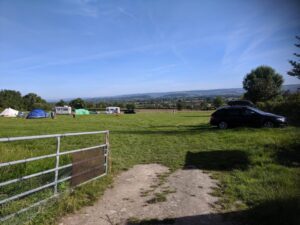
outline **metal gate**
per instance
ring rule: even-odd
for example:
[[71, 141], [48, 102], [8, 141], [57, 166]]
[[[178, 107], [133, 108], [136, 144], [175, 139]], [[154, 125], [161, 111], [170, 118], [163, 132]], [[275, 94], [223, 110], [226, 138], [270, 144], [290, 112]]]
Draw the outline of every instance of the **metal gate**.
[[[73, 187], [78, 186], [101, 177], [107, 175], [108, 171], [109, 138], [109, 131], [100, 131], [76, 133], [57, 134], [49, 135], [29, 136], [5, 138], [0, 138], [0, 142], [6, 142], [21, 141], [39, 139], [43, 139], [56, 138], [56, 153], [7, 162], [2, 162], [0, 155], [0, 168], [8, 167], [20, 164], [23, 164], [44, 159], [55, 158], [55, 165], [53, 168], [41, 171], [1, 182], [0, 187], [1, 188], [23, 181], [38, 177], [47, 174], [54, 173], [53, 180], [45, 184], [15, 195], [0, 199], [0, 206], [4, 208], [4, 205], [31, 195], [31, 194], [39, 192], [47, 188], [53, 188], [53, 192], [51, 196], [47, 198], [34, 203], [27, 207], [21, 209], [16, 212], [6, 215], [0, 217], [0, 222], [10, 219], [16, 215], [25, 212], [46, 202], [50, 199], [56, 197], [60, 194], [58, 191], [58, 185], [66, 181], [70, 181], [70, 186]], [[104, 140], [98, 140], [101, 144], [89, 147], [66, 151], [62, 151], [61, 146], [61, 138], [70, 136], [89, 135], [93, 135], [96, 134], [104, 134]], [[60, 166], [60, 162], [61, 156], [70, 155], [73, 162]], [[59, 178], [59, 171], [67, 168], [71, 168], [72, 172], [70, 176]], [[5, 197], [6, 193], [2, 193]], [[1, 191], [0, 196], [1, 197]]]

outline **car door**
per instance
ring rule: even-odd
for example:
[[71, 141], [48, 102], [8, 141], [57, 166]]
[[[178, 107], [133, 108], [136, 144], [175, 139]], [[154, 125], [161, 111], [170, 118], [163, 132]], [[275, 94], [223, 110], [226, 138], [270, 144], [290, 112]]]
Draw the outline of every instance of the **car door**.
[[235, 107], [227, 109], [227, 119], [230, 126], [242, 126], [243, 124], [243, 119], [241, 113], [241, 109], [237, 107]]
[[260, 123], [260, 119], [261, 119], [260, 115], [256, 112], [248, 108], [243, 108], [242, 111], [242, 115], [244, 123], [244, 125], [249, 126], [258, 126]]

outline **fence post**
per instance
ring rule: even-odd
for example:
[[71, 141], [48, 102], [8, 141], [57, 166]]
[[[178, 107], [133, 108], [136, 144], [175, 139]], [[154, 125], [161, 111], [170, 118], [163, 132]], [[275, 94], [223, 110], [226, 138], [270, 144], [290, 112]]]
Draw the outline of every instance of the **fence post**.
[[57, 193], [57, 189], [58, 185], [57, 181], [58, 181], [59, 163], [59, 158], [60, 154], [59, 156], [60, 150], [60, 136], [58, 136], [57, 139], [57, 143], [56, 158], [55, 177], [54, 195], [58, 194]]

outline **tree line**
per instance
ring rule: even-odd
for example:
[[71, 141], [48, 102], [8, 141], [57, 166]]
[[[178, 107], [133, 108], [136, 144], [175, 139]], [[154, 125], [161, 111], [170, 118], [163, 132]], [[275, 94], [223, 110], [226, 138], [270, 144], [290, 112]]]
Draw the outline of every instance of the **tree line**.
[[51, 104], [47, 103], [46, 100], [45, 100], [38, 95], [34, 93], [29, 93], [23, 96], [21, 94], [19, 91], [11, 90], [1, 90], [0, 93], [0, 108], [6, 108], [10, 107], [15, 109], [29, 111], [35, 108], [41, 108], [47, 110], [51, 109]]

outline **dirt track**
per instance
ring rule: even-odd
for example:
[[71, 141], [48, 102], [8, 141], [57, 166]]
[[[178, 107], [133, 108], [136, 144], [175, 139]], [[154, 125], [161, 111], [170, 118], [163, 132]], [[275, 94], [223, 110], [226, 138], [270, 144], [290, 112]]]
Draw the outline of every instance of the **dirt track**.
[[[216, 185], [216, 181], [211, 179], [208, 174], [196, 169], [180, 170], [170, 174], [168, 168], [157, 164], [149, 164], [147, 165], [136, 165], [131, 169], [119, 175], [115, 180], [113, 188], [106, 190], [102, 198], [92, 206], [87, 207], [76, 213], [62, 219], [59, 224], [68, 225], [130, 225], [139, 224], [141, 220], [148, 224], [152, 224], [201, 225], [224, 225], [229, 223], [223, 222], [221, 216], [215, 214], [212, 206], [218, 199], [209, 194]], [[150, 219], [155, 219], [149, 222]]]

